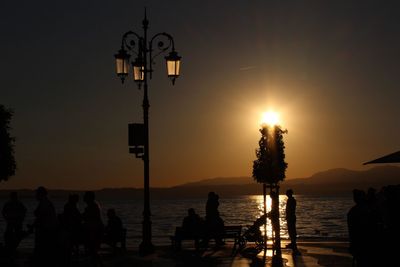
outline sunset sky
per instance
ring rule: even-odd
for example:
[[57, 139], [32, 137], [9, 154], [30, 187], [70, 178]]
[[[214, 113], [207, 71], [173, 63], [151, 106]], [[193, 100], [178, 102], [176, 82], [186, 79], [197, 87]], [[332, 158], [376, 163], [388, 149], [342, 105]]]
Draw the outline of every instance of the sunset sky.
[[149, 33], [168, 32], [174, 37], [176, 49], [182, 57], [182, 74], [173, 87], [166, 76], [165, 64], [162, 56], [156, 60], [155, 71], [149, 86], [150, 110], [150, 168], [151, 186], [169, 186], [213, 177], [251, 176], [252, 164], [260, 135], [258, 130], [263, 111], [274, 110], [280, 114], [281, 125], [289, 130], [286, 139], [287, 178], [302, 178], [330, 168], [364, 169], [362, 162], [399, 150], [400, 115], [400, 11], [397, 1], [306, 0], [302, 1], [105, 1], [3, 1], [0, 5], [0, 103], [14, 110], [12, 133], [16, 138], [17, 175], [8, 182], [0, 184], [0, 188], [33, 188], [41, 184], [50, 188], [93, 189], [108, 187], [143, 187], [143, 162], [128, 153], [127, 123], [142, 121], [142, 93], [130, 78], [123, 86], [115, 74], [114, 55], [119, 50], [122, 35], [130, 29], [140, 33], [144, 10], [147, 5], [150, 26]]

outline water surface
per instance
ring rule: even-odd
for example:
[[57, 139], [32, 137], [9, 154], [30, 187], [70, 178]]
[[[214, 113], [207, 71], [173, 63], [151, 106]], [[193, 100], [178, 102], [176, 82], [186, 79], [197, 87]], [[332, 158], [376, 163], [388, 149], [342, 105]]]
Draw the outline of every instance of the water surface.
[[[298, 234], [300, 238], [318, 237], [323, 238], [347, 238], [347, 233], [346, 215], [352, 204], [352, 199], [349, 197], [325, 197], [305, 196], [297, 195], [295, 197], [297, 201], [297, 224]], [[151, 202], [153, 239], [153, 243], [157, 245], [169, 244], [169, 236], [173, 234], [176, 226], [180, 226], [184, 216], [186, 216], [188, 208], [194, 208], [201, 217], [205, 217], [205, 210], [206, 196], [205, 198], [177, 199], [156, 199]], [[263, 205], [262, 196], [251, 195], [253, 196], [240, 196], [229, 198], [221, 198], [219, 208], [221, 216], [224, 220], [226, 225], [249, 225], [263, 213]], [[128, 229], [127, 246], [136, 246], [140, 243], [143, 202], [134, 200], [130, 201], [114, 199], [109, 199], [100, 201], [103, 212], [103, 219], [106, 223], [106, 210], [109, 208], [114, 208], [122, 219], [125, 227]], [[288, 237], [286, 223], [284, 217], [285, 210], [286, 196], [280, 195], [280, 202], [281, 226], [281, 235], [284, 239]], [[33, 199], [24, 199], [22, 200], [28, 209], [26, 223], [31, 223], [33, 220], [33, 211], [38, 203]], [[61, 213], [66, 200], [54, 199], [53, 202], [58, 213]], [[32, 246], [34, 238], [30, 237], [22, 242], [21, 246]], [[2, 216], [0, 219], [0, 236], [4, 231], [4, 222]], [[83, 211], [85, 205], [82, 201], [79, 206], [80, 210]], [[271, 228], [269, 227], [267, 231], [268, 235], [271, 236]], [[0, 199], [1, 208], [5, 201], [4, 199]], [[270, 204], [270, 198], [266, 201]]]

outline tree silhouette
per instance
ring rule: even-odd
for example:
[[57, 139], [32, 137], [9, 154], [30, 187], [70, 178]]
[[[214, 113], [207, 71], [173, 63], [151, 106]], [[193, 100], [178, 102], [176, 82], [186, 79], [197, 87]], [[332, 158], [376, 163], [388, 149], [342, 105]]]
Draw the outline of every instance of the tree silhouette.
[[13, 113], [11, 110], [6, 108], [2, 105], [0, 105], [0, 181], [6, 181], [15, 174], [16, 166], [14, 155], [14, 146], [15, 138], [11, 137], [9, 132], [11, 128], [9, 126]]
[[[271, 208], [271, 221], [273, 225], [273, 230], [275, 234], [273, 238], [273, 262], [275, 262], [277, 266], [283, 266], [281, 254], [280, 241], [279, 209], [279, 182], [285, 179], [285, 173], [288, 165], [285, 161], [285, 155], [284, 151], [285, 147], [282, 134], [287, 133], [287, 130], [282, 130], [280, 126], [276, 125], [272, 126], [264, 125], [260, 128], [261, 137], [259, 141], [259, 147], [256, 151], [257, 158], [253, 163], [253, 178], [259, 183], [263, 183], [263, 191], [264, 213], [265, 218], [267, 217], [266, 196], [267, 183], [269, 185], [272, 203]], [[264, 229], [265, 233], [264, 238], [264, 251], [266, 251], [267, 237], [267, 220], [264, 221]]]
[[276, 185], [277, 184], [285, 179], [285, 173], [288, 165], [285, 161], [285, 155], [284, 151], [285, 147], [283, 139], [283, 134], [288, 132], [286, 130], [282, 130], [280, 126], [276, 125], [272, 126], [264, 126], [260, 129], [261, 137], [259, 143], [259, 147], [256, 151], [257, 159], [253, 163], [253, 178], [259, 183], [264, 183], [272, 185]]

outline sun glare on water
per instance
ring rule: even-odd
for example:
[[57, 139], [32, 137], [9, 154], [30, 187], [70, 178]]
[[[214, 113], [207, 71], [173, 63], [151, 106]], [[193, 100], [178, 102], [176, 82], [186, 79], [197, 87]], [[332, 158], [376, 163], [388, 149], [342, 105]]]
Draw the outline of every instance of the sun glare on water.
[[271, 126], [273, 126], [279, 124], [279, 114], [277, 112], [270, 111], [262, 113], [261, 124], [265, 124]]
[[[279, 198], [280, 223], [280, 234], [282, 238], [288, 238], [288, 235], [286, 221], [284, 218], [287, 198], [285, 195], [280, 195]], [[255, 220], [256, 219], [260, 217], [265, 213], [263, 212], [264, 208], [263, 195], [256, 195], [250, 197], [257, 203], [258, 209], [258, 213], [254, 214]], [[272, 224], [270, 219], [268, 217], [267, 222], [267, 235], [269, 238], [272, 237], [273, 233]], [[268, 195], [266, 199], [266, 209], [267, 213], [271, 211], [272, 206], [272, 202], [270, 196]], [[263, 235], [265, 234], [264, 226], [260, 227], [260, 229]]]

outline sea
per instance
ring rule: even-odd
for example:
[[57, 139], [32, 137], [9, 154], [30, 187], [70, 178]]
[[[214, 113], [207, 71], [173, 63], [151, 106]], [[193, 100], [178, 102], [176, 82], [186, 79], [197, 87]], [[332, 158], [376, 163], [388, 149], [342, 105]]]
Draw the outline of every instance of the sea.
[[[343, 196], [315, 196], [295, 195], [297, 203], [297, 231], [299, 238], [308, 239], [347, 239], [347, 231], [346, 214], [353, 205], [352, 197]], [[175, 226], [180, 226], [189, 208], [194, 208], [201, 217], [205, 217], [205, 210], [206, 198], [172, 199], [155, 199], [151, 201], [152, 241], [154, 245], [170, 245], [170, 236], [174, 234]], [[241, 225], [245, 227], [250, 225], [263, 214], [263, 195], [246, 195], [219, 199], [219, 208], [220, 214], [226, 225]], [[135, 200], [120, 200], [113, 198], [99, 201], [103, 214], [103, 222], [107, 222], [106, 213], [107, 209], [114, 208], [127, 230], [127, 247], [137, 247], [141, 240], [143, 202]], [[285, 213], [286, 195], [280, 195], [280, 211], [281, 233], [282, 238], [288, 238], [286, 222], [284, 218]], [[33, 212], [37, 204], [36, 199], [30, 198], [21, 200], [28, 209], [25, 224], [31, 224], [34, 219]], [[56, 198], [52, 200], [58, 213], [62, 213], [66, 200]], [[33, 247], [33, 236], [31, 235], [20, 243], [20, 247]], [[4, 232], [5, 226], [4, 219], [0, 215], [0, 241]], [[271, 237], [272, 229], [270, 222], [268, 222], [267, 235]], [[79, 210], [84, 211], [85, 204], [80, 201]], [[270, 210], [271, 200], [267, 197], [267, 210]], [[6, 199], [0, 199], [0, 208], [4, 205]]]

